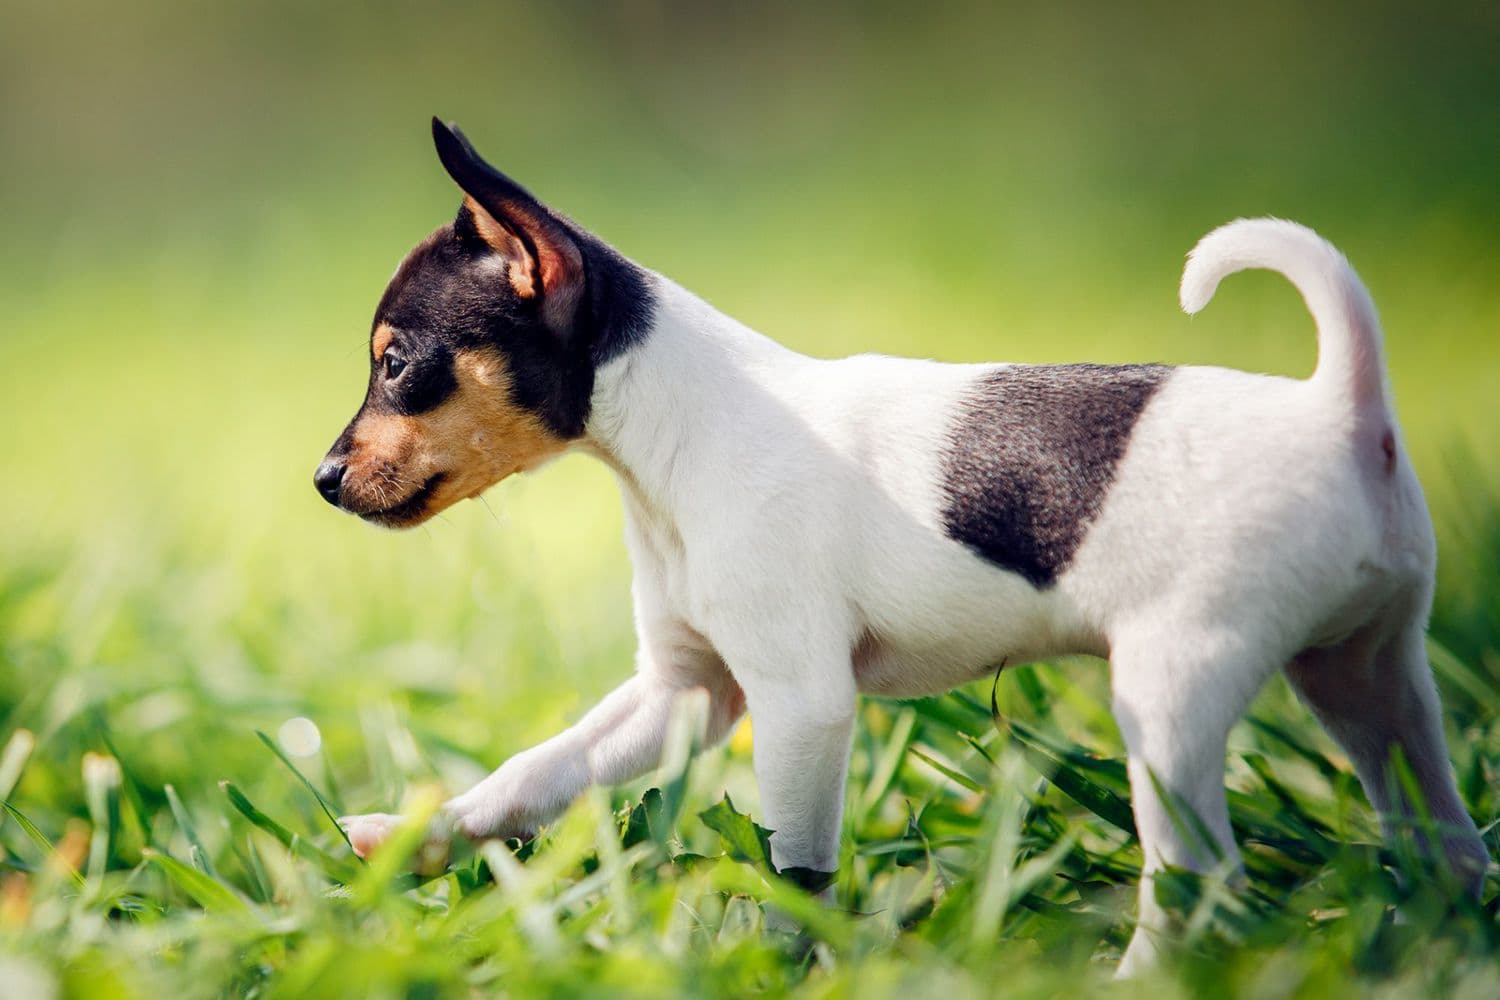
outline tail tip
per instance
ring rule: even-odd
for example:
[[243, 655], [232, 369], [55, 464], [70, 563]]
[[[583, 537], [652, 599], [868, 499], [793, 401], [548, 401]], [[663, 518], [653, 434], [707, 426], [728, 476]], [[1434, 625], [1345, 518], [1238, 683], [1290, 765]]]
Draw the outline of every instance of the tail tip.
[[1198, 257], [1196, 249], [1188, 255], [1179, 290], [1179, 302], [1182, 309], [1187, 315], [1196, 315], [1211, 301], [1217, 289], [1218, 277], [1209, 273], [1202, 260]]
[[1272, 218], [1239, 218], [1216, 228], [1201, 238], [1188, 254], [1181, 281], [1179, 296], [1181, 307], [1187, 315], [1196, 315], [1213, 299], [1221, 279], [1241, 267], [1232, 260], [1234, 252], [1245, 236], [1275, 228], [1295, 225]]

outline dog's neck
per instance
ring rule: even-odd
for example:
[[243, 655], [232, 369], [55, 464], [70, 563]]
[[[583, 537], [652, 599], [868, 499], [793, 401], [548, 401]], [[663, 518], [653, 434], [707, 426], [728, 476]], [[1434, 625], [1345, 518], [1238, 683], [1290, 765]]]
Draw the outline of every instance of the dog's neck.
[[[648, 517], [676, 522], [684, 501], [703, 497], [703, 483], [688, 477], [714, 476], [713, 466], [741, 461], [756, 445], [743, 437], [768, 408], [769, 392], [779, 376], [810, 361], [722, 313], [666, 278], [652, 275], [655, 313], [649, 333], [637, 344], [599, 369], [592, 397], [592, 410], [581, 448], [599, 457], [615, 471], [628, 498]], [[713, 452], [718, 461], [703, 462], [706, 452]]]

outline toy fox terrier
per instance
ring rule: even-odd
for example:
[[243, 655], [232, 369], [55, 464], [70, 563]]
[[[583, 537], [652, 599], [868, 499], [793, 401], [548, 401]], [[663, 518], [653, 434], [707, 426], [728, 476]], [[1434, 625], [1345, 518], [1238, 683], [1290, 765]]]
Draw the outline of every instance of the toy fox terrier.
[[[1443, 834], [1432, 849], [1477, 889], [1488, 855], [1454, 787], [1423, 637], [1434, 585], [1435, 547], [1429, 515], [1391, 409], [1376, 315], [1366, 290], [1342, 254], [1306, 227], [1274, 219], [1238, 220], [1207, 235], [1188, 258], [1180, 292], [1185, 311], [1199, 312], [1224, 276], [1249, 267], [1280, 271], [1299, 289], [1316, 321], [1320, 360], [1307, 381], [1204, 367], [936, 363], [871, 355], [829, 361], [802, 356], [745, 327], [659, 274], [632, 263], [486, 163], [458, 129], [433, 120], [438, 157], [465, 196], [456, 216], [406, 255], [374, 312], [367, 397], [315, 474], [326, 501], [377, 524], [405, 528], [572, 449], [593, 454], [616, 472], [624, 502], [639, 647], [634, 675], [565, 732], [512, 758], [444, 808], [452, 827], [471, 839], [534, 833], [592, 784], [624, 783], [658, 764], [676, 700], [706, 697], [701, 742], [721, 740], [747, 709], [754, 720], [753, 758], [775, 863], [820, 888], [835, 868], [857, 693], [904, 699], [941, 692], [1012, 664], [1082, 652], [1108, 658], [1145, 864], [1138, 926], [1121, 967], [1126, 972], [1152, 962], [1167, 922], [1150, 882], [1167, 865], [1202, 871], [1237, 857], [1223, 786], [1227, 732], [1278, 668], [1344, 749], [1388, 826], [1415, 812], [1387, 771], [1399, 750]], [[356, 851], [372, 851], [398, 819], [376, 814], [343, 821]], [[1197, 813], [1196, 830], [1181, 825], [1181, 804]]]

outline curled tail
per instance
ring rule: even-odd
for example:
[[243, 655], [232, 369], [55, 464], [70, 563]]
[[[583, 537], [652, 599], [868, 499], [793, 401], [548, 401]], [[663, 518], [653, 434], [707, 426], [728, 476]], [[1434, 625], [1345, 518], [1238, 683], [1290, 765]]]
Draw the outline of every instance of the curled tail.
[[1317, 325], [1319, 359], [1311, 380], [1348, 399], [1356, 409], [1386, 408], [1385, 374], [1379, 324], [1367, 290], [1342, 254], [1308, 227], [1278, 218], [1237, 219], [1207, 234], [1189, 254], [1181, 283], [1180, 302], [1186, 313], [1196, 314], [1211, 300], [1220, 281], [1226, 276], [1248, 268], [1264, 268], [1280, 272], [1300, 291]]

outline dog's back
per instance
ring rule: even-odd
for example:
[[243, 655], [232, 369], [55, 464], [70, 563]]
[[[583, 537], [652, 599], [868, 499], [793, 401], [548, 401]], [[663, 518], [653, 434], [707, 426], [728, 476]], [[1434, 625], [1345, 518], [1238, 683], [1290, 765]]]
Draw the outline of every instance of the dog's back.
[[[833, 570], [862, 613], [859, 662], [862, 685], [879, 693], [908, 695], [946, 689], [997, 664], [1069, 652], [1107, 653], [1121, 636], [1168, 621], [1176, 634], [1243, 628], [1266, 663], [1283, 665], [1304, 648], [1336, 644], [1399, 602], [1422, 603], [1434, 561], [1431, 525], [1387, 403], [1378, 327], [1366, 291], [1341, 254], [1305, 227], [1276, 220], [1249, 220], [1216, 230], [1191, 254], [1183, 282], [1184, 307], [1200, 310], [1224, 275], [1250, 266], [1285, 272], [1303, 293], [1319, 324], [1320, 358], [1314, 376], [1301, 380], [1204, 367], [1061, 365], [951, 366], [878, 356], [817, 364], [806, 385], [782, 377], [777, 386], [801, 425], [821, 429], [794, 465], [820, 468], [817, 487], [795, 497], [796, 519], [838, 554]], [[801, 448], [801, 438], [778, 439], [783, 453]]]

